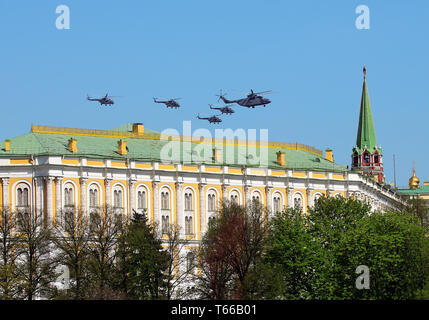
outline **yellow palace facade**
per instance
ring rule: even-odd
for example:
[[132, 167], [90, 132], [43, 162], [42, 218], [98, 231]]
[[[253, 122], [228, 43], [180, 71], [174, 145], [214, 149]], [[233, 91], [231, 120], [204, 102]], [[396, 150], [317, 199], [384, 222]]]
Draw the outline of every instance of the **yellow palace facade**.
[[[334, 162], [331, 149], [324, 153], [307, 145], [272, 142], [260, 143], [256, 141], [257, 148], [250, 148], [251, 142], [235, 140], [231, 141], [178, 136], [172, 137], [144, 129], [143, 123], [135, 123], [122, 126], [113, 130], [100, 130], [37, 126], [32, 126], [31, 132], [3, 142], [0, 146], [0, 207], [17, 212], [40, 211], [49, 223], [58, 223], [66, 212], [75, 216], [99, 213], [107, 207], [123, 217], [124, 221], [130, 218], [133, 211], [146, 212], [151, 223], [156, 222], [162, 233], [166, 233], [171, 225], [177, 225], [186, 238], [198, 242], [206, 231], [209, 219], [216, 218], [222, 201], [229, 200], [244, 205], [257, 200], [271, 213], [281, 211], [287, 207], [301, 207], [304, 213], [313, 205], [316, 198], [323, 195], [332, 196], [355, 197], [369, 202], [375, 210], [399, 207], [402, 201], [396, 193], [375, 181]], [[232, 157], [228, 156], [228, 145], [233, 145], [230, 149]], [[169, 154], [168, 160], [162, 158], [163, 153]], [[237, 162], [240, 157], [246, 161]], [[187, 151], [191, 156], [185, 157]]]

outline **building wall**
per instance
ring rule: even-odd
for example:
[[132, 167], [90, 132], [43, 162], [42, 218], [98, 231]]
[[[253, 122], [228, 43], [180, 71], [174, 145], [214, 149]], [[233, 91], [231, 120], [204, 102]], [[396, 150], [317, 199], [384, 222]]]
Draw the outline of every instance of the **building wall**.
[[[29, 206], [44, 212], [47, 220], [55, 223], [60, 219], [61, 211], [64, 207], [64, 186], [69, 183], [73, 186], [75, 207], [78, 214], [87, 214], [89, 209], [89, 187], [94, 184], [100, 189], [99, 204], [112, 204], [114, 200], [113, 188], [122, 188], [123, 217], [129, 219], [137, 206], [137, 189], [143, 186], [147, 192], [147, 204], [149, 221], [160, 223], [161, 209], [160, 191], [166, 187], [170, 193], [170, 224], [179, 226], [184, 230], [184, 194], [187, 189], [192, 190], [193, 198], [193, 236], [187, 236], [190, 240], [200, 241], [207, 227], [207, 196], [209, 191], [214, 191], [218, 209], [222, 200], [229, 199], [233, 193], [239, 194], [239, 204], [245, 204], [252, 200], [252, 194], [258, 194], [264, 206], [271, 209], [275, 193], [280, 195], [282, 208], [294, 206], [294, 197], [300, 197], [304, 214], [308, 213], [307, 207], [313, 205], [316, 197], [323, 195], [353, 197], [369, 202], [374, 210], [399, 207], [401, 200], [396, 194], [355, 173], [349, 172], [344, 173], [283, 170], [271, 170], [267, 168], [229, 168], [225, 166], [216, 166], [146, 163], [132, 161], [128, 162], [105, 159], [101, 160], [52, 157], [36, 157], [32, 164], [25, 162], [11, 162], [0, 167], [1, 189], [0, 205], [16, 211], [17, 197], [17, 186], [25, 184], [29, 189]], [[178, 198], [178, 190], [182, 191]]]

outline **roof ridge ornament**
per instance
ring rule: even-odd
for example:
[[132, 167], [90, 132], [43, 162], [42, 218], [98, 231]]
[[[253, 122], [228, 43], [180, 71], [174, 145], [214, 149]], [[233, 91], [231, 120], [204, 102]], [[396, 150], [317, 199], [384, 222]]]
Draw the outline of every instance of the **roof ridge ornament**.
[[364, 64], [363, 69], [364, 80], [366, 80], [366, 68]]

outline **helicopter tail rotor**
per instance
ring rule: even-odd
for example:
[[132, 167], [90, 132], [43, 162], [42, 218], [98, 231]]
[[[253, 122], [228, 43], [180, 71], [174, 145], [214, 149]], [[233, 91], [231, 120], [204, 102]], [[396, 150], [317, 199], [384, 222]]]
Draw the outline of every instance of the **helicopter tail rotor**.
[[219, 97], [218, 100], [219, 103], [220, 99], [223, 99], [226, 95], [226, 93], [222, 94], [222, 89], [220, 89], [220, 94], [219, 95], [215, 95]]

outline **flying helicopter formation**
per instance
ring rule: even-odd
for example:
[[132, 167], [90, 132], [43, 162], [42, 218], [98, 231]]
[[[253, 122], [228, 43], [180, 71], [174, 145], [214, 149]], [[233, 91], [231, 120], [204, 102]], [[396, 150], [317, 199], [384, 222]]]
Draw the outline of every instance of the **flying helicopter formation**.
[[157, 100], [158, 99], [154, 97], [153, 99], [155, 103], [160, 103], [165, 104], [167, 108], [179, 108], [180, 106], [180, 104], [176, 101], [181, 99], [183, 98], [178, 98], [170, 99], [165, 101], [161, 101]]
[[[272, 93], [272, 91], [255, 92], [251, 89], [249, 94], [244, 98], [232, 100], [225, 98], [227, 94], [222, 92], [220, 89], [220, 94], [215, 96], [218, 96], [218, 103], [221, 99], [224, 102], [225, 106], [221, 107], [214, 107], [210, 103], [209, 106], [211, 110], [217, 110], [221, 112], [220, 114], [207, 117], [200, 117], [199, 113], [196, 119], [204, 120], [208, 120], [209, 123], [213, 123], [217, 124], [222, 122], [222, 119], [218, 117], [224, 114], [230, 115], [236, 112], [232, 108], [233, 104], [248, 108], [254, 108], [257, 106], [262, 106], [266, 107], [267, 104], [271, 103], [271, 100], [266, 98], [261, 95], [266, 94]], [[168, 108], [176, 109], [182, 106], [176, 101], [183, 98], [176, 98], [160, 100], [154, 97], [154, 103], [163, 104]], [[110, 96], [109, 97], [107, 93], [104, 97], [100, 98], [92, 98], [87, 95], [87, 100], [92, 101], [96, 101], [100, 103], [100, 105], [106, 105], [106, 106], [115, 104], [112, 98], [116, 96]]]
[[231, 108], [234, 103], [238, 104], [240, 106], [250, 108], [254, 108], [257, 106], [265, 106], [272, 101], [260, 95], [265, 94], [272, 93], [272, 91], [264, 91], [255, 93], [251, 88], [251, 92], [245, 98], [233, 100], [229, 100], [225, 98], [226, 94], [222, 94], [222, 90], [220, 90], [220, 94], [215, 96], [218, 96], [218, 103], [221, 99], [225, 104], [228, 104], [223, 107], [213, 107], [213, 105], [209, 104], [210, 109], [215, 110], [219, 110], [221, 113], [218, 115], [214, 115], [210, 117], [204, 118], [197, 116], [198, 119], [207, 120], [211, 123], [219, 123], [223, 121], [218, 116], [225, 114], [230, 115], [236, 112]]
[[252, 89], [251, 88], [251, 92], [248, 94], [246, 98], [239, 99], [235, 100], [229, 100], [225, 98], [226, 94], [222, 94], [222, 90], [220, 90], [220, 94], [216, 96], [220, 97], [219, 98], [218, 101], [221, 99], [224, 103], [229, 104], [236, 103], [241, 106], [249, 108], [255, 108], [255, 106], [263, 105], [264, 107], [272, 101], [268, 99], [261, 96], [260, 94], [265, 94], [272, 93], [272, 91], [266, 91], [262, 92], [254, 93]]
[[111, 98], [115, 97], [114, 96], [110, 96], [110, 98], [107, 93], [104, 97], [100, 98], [92, 98], [87, 95], [87, 100], [92, 101], [96, 101], [100, 103], [100, 105], [113, 105], [114, 103], [114, 102]]

